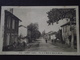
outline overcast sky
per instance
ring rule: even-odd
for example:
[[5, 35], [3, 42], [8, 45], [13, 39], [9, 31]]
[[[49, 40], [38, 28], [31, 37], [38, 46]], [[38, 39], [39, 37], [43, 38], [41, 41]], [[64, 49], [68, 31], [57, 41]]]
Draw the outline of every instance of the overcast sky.
[[49, 14], [45, 13], [49, 11], [53, 8], [23, 8], [25, 9], [21, 8], [15, 8], [13, 12], [18, 18], [22, 20], [23, 21], [19, 24], [21, 24], [25, 26], [29, 25], [31, 23], [36, 23], [36, 21], [39, 25], [39, 30], [42, 32], [44, 29], [46, 32], [50, 31], [54, 30], [52, 31], [57, 31], [59, 29], [59, 25], [61, 24], [56, 24], [56, 23], [53, 25], [48, 26], [47, 22], [45, 22], [49, 20], [47, 16]]

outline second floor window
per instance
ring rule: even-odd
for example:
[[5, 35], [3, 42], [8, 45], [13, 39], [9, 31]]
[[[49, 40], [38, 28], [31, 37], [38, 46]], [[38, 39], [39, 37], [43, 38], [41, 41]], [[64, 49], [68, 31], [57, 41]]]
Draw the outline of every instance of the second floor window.
[[9, 16], [7, 18], [7, 28], [10, 28], [11, 20]]
[[15, 29], [15, 20], [13, 20], [12, 23], [12, 29]]

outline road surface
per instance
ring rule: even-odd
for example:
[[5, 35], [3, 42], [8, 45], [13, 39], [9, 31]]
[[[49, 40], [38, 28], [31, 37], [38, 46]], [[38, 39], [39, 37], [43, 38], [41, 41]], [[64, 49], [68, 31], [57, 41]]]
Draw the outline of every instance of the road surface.
[[25, 49], [25, 51], [47, 51], [60, 52], [65, 52], [62, 47], [61, 49], [59, 46], [56, 46], [52, 45], [51, 41], [48, 41], [47, 44], [43, 38], [40, 38], [39, 41], [40, 42], [39, 47], [32, 47], [28, 49]]

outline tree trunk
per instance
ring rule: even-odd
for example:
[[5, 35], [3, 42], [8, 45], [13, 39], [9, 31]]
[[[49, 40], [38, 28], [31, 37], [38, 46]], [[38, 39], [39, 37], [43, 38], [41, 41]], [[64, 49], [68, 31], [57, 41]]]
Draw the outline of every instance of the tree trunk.
[[72, 25], [72, 21], [75, 19], [71, 18], [70, 21], [71, 33], [72, 36], [71, 41], [71, 48], [74, 48], [74, 29]]
[[74, 48], [74, 35], [72, 30], [72, 35], [71, 44], [71, 48]]

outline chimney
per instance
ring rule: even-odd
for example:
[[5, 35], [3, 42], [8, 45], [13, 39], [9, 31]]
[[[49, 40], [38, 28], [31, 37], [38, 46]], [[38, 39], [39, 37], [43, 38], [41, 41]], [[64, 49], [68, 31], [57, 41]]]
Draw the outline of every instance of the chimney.
[[10, 8], [10, 12], [13, 13], [13, 8]]

